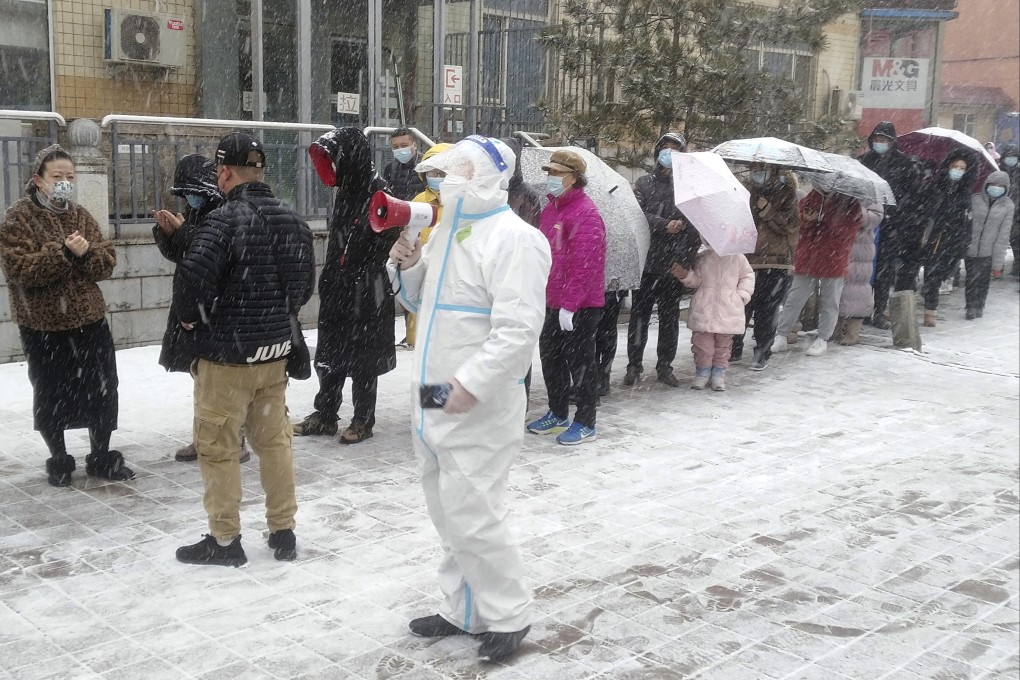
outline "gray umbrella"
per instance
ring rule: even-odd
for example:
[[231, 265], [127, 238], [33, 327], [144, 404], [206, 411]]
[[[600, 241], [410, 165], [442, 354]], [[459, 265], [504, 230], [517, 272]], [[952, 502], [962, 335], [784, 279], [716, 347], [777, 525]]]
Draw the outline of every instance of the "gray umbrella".
[[730, 140], [715, 147], [712, 151], [729, 161], [739, 163], [762, 163], [781, 166], [793, 169], [830, 172], [834, 169], [828, 164], [822, 152], [773, 137]]
[[549, 161], [552, 153], [560, 148], [566, 148], [580, 155], [586, 161], [588, 185], [585, 190], [598, 208], [606, 226], [607, 246], [605, 276], [607, 291], [618, 290], [633, 290], [639, 287], [650, 238], [648, 223], [627, 180], [594, 154], [579, 147], [528, 147], [522, 149], [522, 168], [524, 180], [535, 187], [541, 196], [546, 197], [545, 173], [540, 167]]
[[847, 195], [861, 200], [868, 204], [896, 205], [894, 195], [887, 181], [853, 158], [824, 152], [820, 152], [836, 171], [829, 173], [803, 172], [799, 174], [815, 187], [826, 193], [835, 192]]

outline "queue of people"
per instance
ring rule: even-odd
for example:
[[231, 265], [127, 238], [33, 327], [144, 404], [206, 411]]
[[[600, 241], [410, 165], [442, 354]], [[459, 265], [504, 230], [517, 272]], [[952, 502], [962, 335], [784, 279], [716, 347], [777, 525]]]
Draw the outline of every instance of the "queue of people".
[[[436, 614], [412, 620], [410, 630], [420, 636], [480, 635], [480, 657], [496, 661], [512, 655], [530, 628], [532, 606], [506, 520], [507, 479], [527, 431], [571, 446], [596, 440], [599, 398], [607, 396], [621, 292], [606, 289], [606, 224], [588, 193], [585, 158], [570, 149], [556, 150], [544, 166], [546, 202], [522, 179], [519, 144], [475, 135], [419, 154], [409, 129], [392, 134], [394, 161], [378, 176], [367, 137], [357, 128], [340, 128], [320, 137], [308, 149], [319, 177], [335, 194], [319, 294], [318, 344], [313, 359], [305, 348], [297, 314], [313, 293], [315, 268], [311, 230], [265, 183], [266, 153], [258, 139], [240, 132], [223, 136], [212, 160], [194, 154], [180, 159], [170, 191], [188, 204], [183, 213], [156, 211], [153, 234], [162, 255], [176, 263], [173, 298], [159, 361], [168, 371], [189, 371], [194, 380], [194, 439], [175, 457], [199, 462], [209, 529], [200, 542], [177, 549], [179, 562], [237, 567], [247, 562], [240, 536], [241, 465], [246, 440], [259, 458], [270, 549], [279, 561], [297, 558], [292, 436], [335, 436], [350, 446], [373, 436], [379, 376], [396, 368], [394, 320], [398, 301], [410, 316], [412, 445], [422, 468], [421, 484], [444, 554], [438, 577], [444, 598]], [[806, 354], [823, 355], [831, 339], [853, 345], [865, 320], [884, 328], [889, 289], [910, 289], [923, 266], [924, 325], [935, 325], [939, 286], [965, 261], [967, 320], [983, 317], [990, 279], [1002, 275], [1007, 241], [1017, 238], [1017, 147], [1003, 148], [1003, 170], [989, 174], [980, 193], [971, 194], [977, 160], [965, 151], [951, 152], [925, 183], [911, 160], [897, 150], [891, 123], [877, 126], [861, 161], [890, 182], [898, 205], [887, 209], [817, 186], [798, 199], [797, 177], [779, 165], [750, 166], [750, 211], [759, 234], [753, 254], [720, 256], [674, 206], [672, 154], [687, 150], [681, 134], [668, 132], [654, 144], [655, 170], [639, 179], [634, 192], [650, 226], [651, 246], [628, 326], [625, 387], [640, 381], [652, 308], [659, 308], [656, 378], [670, 389], [682, 385], [674, 372], [681, 298], [693, 291], [688, 317], [695, 371], [691, 389], [725, 391], [728, 365], [742, 359], [746, 329], [754, 321], [752, 371], [766, 370], [773, 352], [784, 350], [810, 296], [818, 296], [818, 331]], [[69, 486], [76, 463], [63, 442], [66, 428], [89, 428], [88, 476], [128, 481], [135, 475], [109, 443], [118, 418], [116, 357], [98, 282], [112, 275], [116, 253], [86, 209], [73, 202], [74, 164], [69, 154], [55, 145], [39, 152], [25, 196], [9, 209], [0, 230], [0, 255], [33, 386], [33, 422], [50, 452], [45, 469], [52, 486]], [[436, 223], [412, 244], [398, 230], [374, 231], [369, 224], [369, 200], [380, 189], [435, 206]], [[313, 412], [295, 424], [287, 416], [287, 381], [308, 377], [313, 367], [319, 383]], [[546, 415], [526, 423], [531, 360], [537, 346], [549, 399]], [[338, 427], [342, 388], [350, 377], [354, 417], [341, 433]]]

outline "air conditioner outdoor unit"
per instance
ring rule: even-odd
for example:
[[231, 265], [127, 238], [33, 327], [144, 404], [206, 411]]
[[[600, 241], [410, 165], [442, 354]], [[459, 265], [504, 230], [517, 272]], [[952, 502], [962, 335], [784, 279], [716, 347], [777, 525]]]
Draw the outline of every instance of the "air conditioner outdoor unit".
[[831, 114], [837, 114], [843, 118], [854, 119], [860, 119], [861, 115], [862, 93], [857, 90], [853, 90], [847, 91], [837, 87], [831, 90], [829, 98], [827, 113]]
[[170, 15], [115, 9], [105, 9], [105, 30], [104, 61], [112, 63], [126, 63], [171, 68], [184, 67], [186, 59], [187, 37], [184, 17]]

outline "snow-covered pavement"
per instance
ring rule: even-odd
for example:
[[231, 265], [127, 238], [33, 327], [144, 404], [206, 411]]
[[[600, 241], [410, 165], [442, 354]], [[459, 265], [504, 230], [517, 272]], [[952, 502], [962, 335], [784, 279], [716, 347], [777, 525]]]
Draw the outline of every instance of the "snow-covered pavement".
[[[1020, 672], [1020, 539], [1018, 469], [1020, 454], [1020, 309], [1016, 279], [994, 282], [984, 319], [963, 321], [961, 289], [943, 298], [939, 328], [924, 329], [925, 355], [891, 349], [888, 334], [866, 326], [864, 344], [810, 359], [800, 350], [777, 356], [764, 374], [733, 366], [723, 395], [668, 388], [649, 377], [632, 389], [619, 384], [626, 363], [623, 325], [612, 393], [599, 409], [599, 441], [572, 449], [530, 434], [513, 474], [512, 520], [533, 584], [539, 619], [517, 657], [506, 665], [479, 664], [472, 638], [422, 640], [407, 633], [408, 619], [435, 611], [439, 542], [427, 516], [410, 445], [407, 386], [410, 354], [400, 353], [398, 369], [382, 379], [375, 437], [352, 447], [321, 438], [295, 438], [299, 503], [298, 561], [278, 564], [266, 544], [256, 457], [244, 467], [243, 541], [250, 563], [243, 569], [185, 566], [174, 561], [174, 548], [198, 540], [206, 529], [197, 467], [173, 461], [173, 450], [191, 440], [191, 380], [156, 366], [157, 347], [119, 351], [121, 416], [114, 443], [139, 475], [132, 483], [102, 483], [84, 476], [85, 432], [68, 433], [69, 450], [79, 461], [72, 489], [50, 488], [43, 472], [45, 449], [31, 423], [31, 392], [23, 363], [0, 368], [0, 678], [179, 678], [496, 679], [762, 678], [825, 679], [1013, 678]], [[291, 386], [288, 398], [294, 420], [310, 412], [315, 379]], [[675, 368], [685, 380], [694, 372], [685, 328]], [[530, 414], [544, 413], [544, 389], [537, 373]], [[646, 368], [654, 367], [654, 346], [648, 347]]]

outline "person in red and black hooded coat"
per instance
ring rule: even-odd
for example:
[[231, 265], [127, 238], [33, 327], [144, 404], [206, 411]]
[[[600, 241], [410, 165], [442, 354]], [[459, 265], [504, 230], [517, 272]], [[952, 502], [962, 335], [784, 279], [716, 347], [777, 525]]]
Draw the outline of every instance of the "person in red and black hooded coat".
[[336, 435], [343, 386], [348, 376], [352, 382], [353, 418], [339, 438], [345, 444], [359, 443], [373, 435], [379, 376], [396, 368], [394, 323], [395, 311], [393, 296], [385, 267], [390, 249], [401, 231], [394, 229], [378, 234], [371, 229], [368, 220], [369, 203], [374, 192], [387, 189], [387, 184], [375, 171], [369, 141], [357, 127], [343, 127], [325, 134], [310, 146], [309, 152], [322, 183], [336, 188], [325, 260], [319, 283], [318, 337], [314, 363], [320, 387], [314, 399], [314, 412], [295, 425], [296, 435]]

